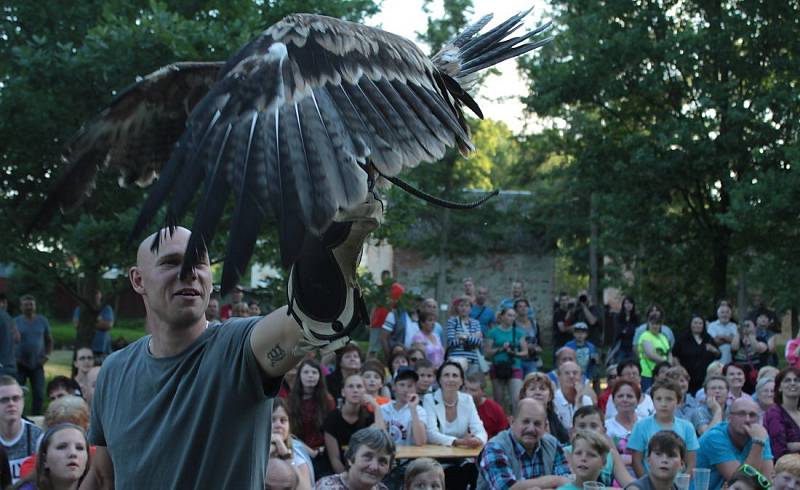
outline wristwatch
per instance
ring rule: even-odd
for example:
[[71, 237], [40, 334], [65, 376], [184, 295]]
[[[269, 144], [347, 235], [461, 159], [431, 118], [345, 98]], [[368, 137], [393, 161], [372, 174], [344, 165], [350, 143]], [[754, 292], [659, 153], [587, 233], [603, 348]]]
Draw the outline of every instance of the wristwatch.
[[752, 444], [758, 444], [762, 446], [763, 447], [765, 447], [767, 442], [766, 439], [763, 439], [751, 438]]

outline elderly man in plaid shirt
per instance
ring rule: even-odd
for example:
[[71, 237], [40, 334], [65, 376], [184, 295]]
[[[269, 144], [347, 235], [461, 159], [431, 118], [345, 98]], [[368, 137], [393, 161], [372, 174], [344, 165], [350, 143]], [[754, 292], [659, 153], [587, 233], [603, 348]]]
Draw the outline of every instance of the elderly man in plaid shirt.
[[546, 409], [540, 402], [530, 399], [521, 399], [517, 406], [517, 414], [510, 428], [499, 433], [488, 442], [480, 458], [480, 472], [477, 488], [498, 490], [539, 488], [544, 489], [556, 488], [570, 482], [566, 476], [570, 473], [564, 454], [558, 441], [547, 433], [547, 422]]

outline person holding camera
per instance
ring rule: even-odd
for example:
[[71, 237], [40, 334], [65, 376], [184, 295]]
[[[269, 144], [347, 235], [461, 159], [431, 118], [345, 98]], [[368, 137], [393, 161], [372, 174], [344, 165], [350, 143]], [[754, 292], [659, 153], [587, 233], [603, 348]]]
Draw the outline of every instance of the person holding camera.
[[510, 414], [512, 408], [516, 407], [523, 377], [521, 360], [528, 357], [528, 348], [524, 331], [515, 325], [517, 314], [513, 308], [504, 308], [498, 318], [498, 324], [488, 333], [484, 349], [486, 356], [492, 360], [490, 375], [492, 379], [494, 399]]
[[589, 340], [596, 345], [603, 345], [602, 313], [597, 306], [592, 304], [591, 297], [586, 290], [581, 290], [578, 294], [576, 303], [571, 307], [566, 316], [565, 322], [572, 325], [582, 322], [586, 324], [589, 328]]

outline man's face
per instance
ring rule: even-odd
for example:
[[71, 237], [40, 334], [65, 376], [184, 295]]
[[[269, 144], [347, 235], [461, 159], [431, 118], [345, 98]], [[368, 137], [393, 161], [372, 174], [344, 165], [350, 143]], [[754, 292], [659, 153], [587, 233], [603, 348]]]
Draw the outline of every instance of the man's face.
[[729, 423], [729, 431], [734, 435], [741, 437], [748, 437], [747, 429], [750, 425], [759, 423], [759, 408], [755, 402], [750, 399], [742, 398], [735, 400], [731, 408], [728, 419]]
[[31, 299], [26, 299], [21, 302], [21, 310], [24, 315], [31, 315], [35, 314], [36, 310], [36, 304], [35, 300]]
[[208, 305], [206, 309], [205, 316], [208, 321], [216, 320], [219, 316], [219, 301], [216, 299], [210, 299]]
[[605, 427], [603, 422], [601, 419], [599, 414], [592, 414], [590, 415], [576, 418], [573, 429], [574, 431], [581, 430], [586, 430], [603, 435], [606, 433]]
[[624, 368], [621, 373], [621, 378], [634, 383], [641, 384], [641, 378], [639, 370], [634, 366], [629, 365]]
[[723, 305], [718, 308], [718, 318], [721, 323], [729, 323], [731, 316], [731, 309], [727, 305]]
[[0, 386], [0, 418], [4, 423], [15, 422], [20, 420], [22, 416], [24, 405], [24, 397], [21, 388], [17, 385], [9, 385], [7, 386]]
[[[770, 320], [768, 316], [768, 315], [762, 313], [757, 316], [756, 322], [758, 327], [764, 329], [768, 328], [770, 324]], [[787, 474], [788, 476], [788, 473], [784, 473]], [[1, 304], [0, 307], [2, 306]]]
[[563, 364], [559, 367], [559, 384], [563, 387], [577, 387], [581, 380], [581, 368], [575, 363], [570, 361]]
[[177, 228], [173, 234], [162, 233], [160, 245], [157, 252], [152, 252], [150, 246], [153, 237], [148, 237], [140, 246], [137, 255], [137, 266], [131, 269], [130, 276], [133, 287], [143, 298], [149, 314], [162, 323], [175, 328], [188, 328], [194, 326], [204, 316], [212, 288], [211, 271], [207, 255], [190, 272], [184, 280], [179, 277], [186, 247], [190, 234], [189, 229]]
[[477, 290], [476, 299], [476, 303], [479, 305], [483, 305], [486, 301], [488, 298], [488, 288], [484, 287], [478, 287]]
[[513, 421], [511, 426], [513, 435], [522, 445], [528, 451], [535, 449], [546, 430], [546, 413], [541, 404], [537, 402], [532, 401], [521, 403], [519, 412]]
[[571, 362], [576, 363], [576, 354], [574, 350], [566, 348], [563, 348], [559, 353], [557, 360], [558, 366], [560, 366], [567, 362]]
[[569, 297], [566, 295], [560, 295], [559, 298], [558, 303], [559, 301], [559, 307], [563, 310], [567, 310], [569, 306]]
[[417, 372], [419, 379], [416, 384], [418, 392], [422, 393], [426, 393], [431, 387], [435, 380], [435, 374], [433, 368], [419, 368]]
[[464, 293], [471, 296], [475, 294], [475, 286], [473, 281], [468, 279], [463, 282]]
[[479, 405], [484, 396], [484, 393], [480, 383], [467, 381], [465, 383], [465, 392], [473, 397], [473, 400], [477, 406]]
[[511, 291], [512, 297], [516, 298], [522, 296], [523, 292], [522, 284], [518, 282], [514, 282], [511, 287]]

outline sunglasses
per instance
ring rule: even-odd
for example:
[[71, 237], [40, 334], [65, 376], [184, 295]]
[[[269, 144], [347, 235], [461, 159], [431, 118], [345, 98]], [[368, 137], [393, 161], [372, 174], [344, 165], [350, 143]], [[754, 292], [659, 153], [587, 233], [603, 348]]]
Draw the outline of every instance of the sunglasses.
[[769, 479], [755, 468], [748, 464], [744, 464], [736, 471], [740, 471], [746, 475], [755, 478], [758, 482], [762, 489], [766, 489], [771, 488], [772, 484]]

